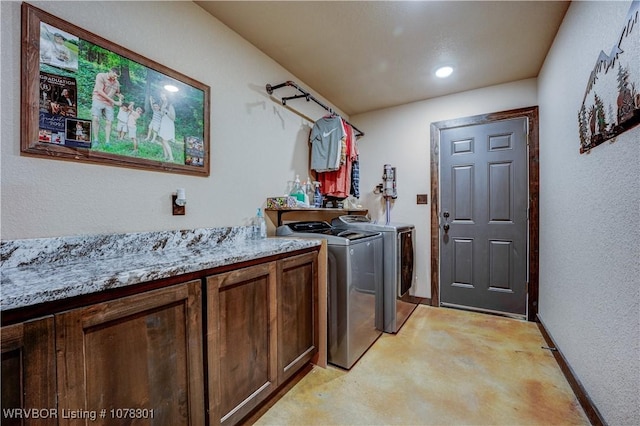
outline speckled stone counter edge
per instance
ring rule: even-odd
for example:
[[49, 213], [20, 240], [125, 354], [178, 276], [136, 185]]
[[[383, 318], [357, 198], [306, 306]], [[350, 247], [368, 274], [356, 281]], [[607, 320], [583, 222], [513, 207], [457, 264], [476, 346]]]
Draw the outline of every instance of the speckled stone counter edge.
[[253, 240], [249, 238], [250, 227], [227, 227], [123, 234], [108, 234], [1, 241], [0, 246], [1, 263], [0, 310], [4, 311], [91, 293], [213, 268], [283, 253], [319, 246], [321, 240], [272, 238]]
[[221, 228], [205, 228], [189, 230], [184, 230], [115, 234], [102, 234], [0, 241], [0, 268], [9, 268], [55, 263], [64, 264], [79, 262], [85, 262], [91, 259], [101, 259], [156, 252], [167, 250], [186, 249], [202, 246], [214, 247], [223, 244], [231, 244], [248, 240], [250, 228], [246, 227], [225, 227]]

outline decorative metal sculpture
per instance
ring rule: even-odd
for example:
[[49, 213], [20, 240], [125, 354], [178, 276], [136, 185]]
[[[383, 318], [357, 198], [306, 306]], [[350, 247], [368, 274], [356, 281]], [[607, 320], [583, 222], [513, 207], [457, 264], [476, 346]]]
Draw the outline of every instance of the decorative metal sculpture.
[[578, 116], [580, 143], [580, 153], [587, 153], [593, 148], [640, 124], [640, 31], [638, 27], [640, 11], [640, 0], [633, 0], [631, 4], [625, 24], [622, 30], [618, 41], [611, 49], [609, 54], [601, 51], [589, 79], [583, 101]]

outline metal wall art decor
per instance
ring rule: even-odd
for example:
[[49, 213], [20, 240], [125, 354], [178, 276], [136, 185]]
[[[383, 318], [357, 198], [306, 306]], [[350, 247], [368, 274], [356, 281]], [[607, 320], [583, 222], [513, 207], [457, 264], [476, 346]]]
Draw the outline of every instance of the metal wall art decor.
[[639, 22], [640, 0], [633, 0], [617, 42], [612, 47], [608, 55], [602, 50], [590, 75], [582, 105], [578, 114], [578, 119], [580, 142], [580, 153], [587, 153], [593, 148], [640, 124], [640, 33]]
[[26, 155], [203, 176], [208, 176], [210, 164], [209, 143], [210, 87], [27, 4], [22, 4], [22, 45], [21, 154]]

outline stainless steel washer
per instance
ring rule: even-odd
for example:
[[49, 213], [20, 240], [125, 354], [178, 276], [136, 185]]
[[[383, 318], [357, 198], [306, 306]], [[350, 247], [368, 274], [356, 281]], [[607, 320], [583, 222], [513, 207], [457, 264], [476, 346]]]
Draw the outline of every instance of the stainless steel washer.
[[369, 217], [361, 215], [343, 215], [332, 220], [332, 227], [339, 229], [346, 229], [370, 232], [382, 232], [384, 244], [384, 297], [384, 332], [391, 333], [397, 333], [416, 307], [417, 303], [409, 301], [407, 297], [414, 282], [415, 227], [411, 224], [401, 223], [374, 223]]
[[383, 267], [382, 263], [383, 251], [382, 233], [378, 232], [370, 232], [359, 230], [336, 230], [328, 222], [290, 222], [277, 228], [276, 235], [327, 239], [328, 253], [328, 362], [349, 370], [354, 364], [381, 335], [383, 327]]

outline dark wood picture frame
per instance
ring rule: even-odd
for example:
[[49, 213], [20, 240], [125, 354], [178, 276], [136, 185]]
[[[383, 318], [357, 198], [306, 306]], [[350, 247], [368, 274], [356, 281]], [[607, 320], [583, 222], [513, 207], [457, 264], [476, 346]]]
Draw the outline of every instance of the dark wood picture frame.
[[[21, 155], [176, 173], [207, 177], [210, 173], [210, 87], [193, 79], [28, 4], [22, 3], [21, 76]], [[128, 118], [131, 134], [119, 127], [117, 117], [120, 107], [135, 118]], [[100, 99], [95, 90], [100, 84], [105, 87], [109, 86], [109, 97], [99, 105], [94, 98]], [[69, 125], [78, 125], [78, 133], [66, 140]], [[63, 91], [73, 94], [67, 103], [59, 104]], [[171, 118], [170, 123], [165, 123], [165, 115]], [[169, 89], [177, 90], [177, 94], [168, 93]]]

